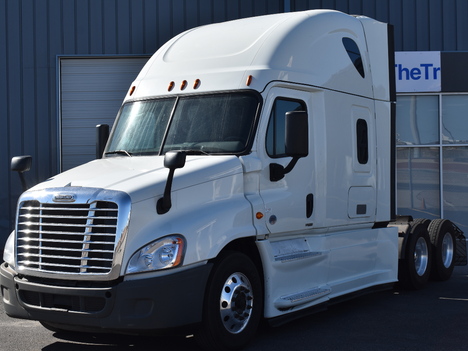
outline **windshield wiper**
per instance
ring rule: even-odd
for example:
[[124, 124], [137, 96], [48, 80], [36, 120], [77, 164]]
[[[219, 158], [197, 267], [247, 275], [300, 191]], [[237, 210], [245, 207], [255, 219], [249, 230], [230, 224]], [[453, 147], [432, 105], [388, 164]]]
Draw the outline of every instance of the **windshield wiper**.
[[181, 151], [185, 152], [188, 155], [210, 155], [209, 153], [203, 150], [199, 149], [183, 149], [179, 151]]
[[125, 155], [131, 157], [132, 155], [133, 154], [125, 150], [116, 150], [114, 151], [105, 152], [105, 155], [118, 154]]

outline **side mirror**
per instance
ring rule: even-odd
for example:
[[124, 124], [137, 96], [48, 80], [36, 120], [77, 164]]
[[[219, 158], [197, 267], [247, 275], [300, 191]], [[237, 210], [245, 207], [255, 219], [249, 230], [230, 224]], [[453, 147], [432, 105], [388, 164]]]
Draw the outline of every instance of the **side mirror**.
[[291, 111], [286, 113], [285, 118], [285, 148], [286, 154], [292, 158], [289, 164], [285, 167], [279, 164], [274, 163], [270, 164], [270, 181], [278, 181], [284, 178], [285, 174], [289, 173], [294, 167], [299, 159], [299, 158], [308, 156], [308, 114], [304, 111]]
[[21, 173], [29, 171], [31, 167], [32, 163], [32, 157], [29, 155], [25, 156], [16, 156], [11, 159], [11, 171], [15, 171]]
[[101, 159], [107, 142], [109, 137], [109, 125], [105, 124], [101, 124], [96, 126], [96, 159]]
[[158, 200], [156, 208], [158, 214], [163, 214], [168, 212], [172, 206], [171, 196], [173, 176], [174, 176], [175, 169], [184, 167], [186, 159], [186, 153], [182, 151], [170, 151], [165, 154], [164, 161], [164, 166], [169, 169], [169, 172], [167, 180], [163, 197]]
[[286, 113], [285, 124], [285, 150], [287, 155], [293, 157], [306, 157], [308, 154], [308, 116], [307, 112], [303, 111], [292, 111]]
[[26, 181], [24, 177], [23, 173], [29, 171], [31, 167], [32, 163], [32, 157], [29, 155], [25, 156], [17, 156], [12, 158], [11, 163], [11, 170], [14, 171], [18, 172], [22, 185], [23, 191], [26, 191], [28, 189]]

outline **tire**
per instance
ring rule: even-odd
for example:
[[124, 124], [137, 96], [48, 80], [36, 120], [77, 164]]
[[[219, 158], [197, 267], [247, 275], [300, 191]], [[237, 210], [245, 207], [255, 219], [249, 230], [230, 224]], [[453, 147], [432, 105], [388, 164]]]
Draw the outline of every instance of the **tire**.
[[429, 219], [421, 218], [416, 218], [411, 222], [411, 226], [414, 228], [416, 226], [421, 224], [427, 228], [428, 228], [429, 225], [431, 221]]
[[205, 298], [202, 324], [195, 336], [200, 346], [207, 350], [233, 350], [242, 348], [254, 337], [260, 321], [263, 309], [263, 292], [260, 276], [256, 267], [249, 257], [239, 252], [227, 252], [221, 256], [213, 268], [209, 281]]
[[404, 251], [404, 258], [400, 260], [398, 276], [400, 282], [405, 288], [417, 290], [423, 288], [427, 283], [430, 277], [432, 256], [432, 247], [427, 229], [427, 225], [430, 221], [418, 220], [411, 223], [412, 227], [405, 244]]
[[437, 219], [430, 222], [428, 230], [432, 245], [433, 255], [431, 278], [435, 280], [442, 281], [448, 280], [451, 276], [454, 268], [454, 262], [456, 250], [456, 244], [455, 231], [450, 221], [442, 219]]

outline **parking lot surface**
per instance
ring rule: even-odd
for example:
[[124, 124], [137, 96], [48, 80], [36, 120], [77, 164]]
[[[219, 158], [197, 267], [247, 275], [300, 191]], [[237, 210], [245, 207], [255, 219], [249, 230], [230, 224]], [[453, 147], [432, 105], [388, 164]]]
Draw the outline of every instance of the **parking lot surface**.
[[[417, 291], [405, 291], [397, 288], [367, 295], [345, 302], [331, 306], [328, 310], [296, 320], [280, 327], [263, 327], [253, 341], [245, 350], [249, 351], [350, 350], [396, 350], [468, 350], [468, 267], [456, 267], [452, 278], [446, 282], [432, 282], [424, 289]], [[0, 303], [0, 351], [53, 351], [144, 350], [180, 350], [191, 351], [199, 350], [193, 338], [168, 336], [152, 337], [142, 337], [118, 335], [59, 334], [46, 330], [38, 322], [8, 318], [5, 313], [3, 303]]]

